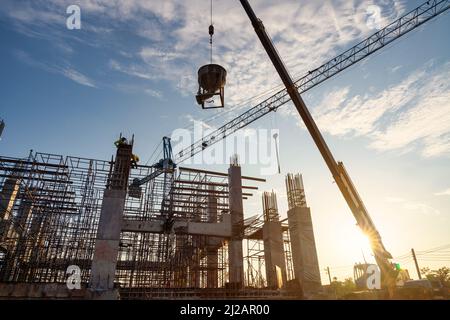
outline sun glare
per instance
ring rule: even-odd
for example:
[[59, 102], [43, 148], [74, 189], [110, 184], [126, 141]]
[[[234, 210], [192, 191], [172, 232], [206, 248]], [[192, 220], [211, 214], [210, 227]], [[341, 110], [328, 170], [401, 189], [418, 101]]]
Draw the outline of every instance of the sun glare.
[[362, 251], [363, 251], [365, 255], [371, 253], [371, 247], [369, 238], [360, 230], [359, 229], [354, 233], [356, 234], [355, 237], [357, 240], [357, 244]]
[[356, 225], [352, 225], [343, 228], [341, 238], [338, 242], [339, 246], [339, 251], [344, 253], [344, 254], [348, 260], [353, 261], [353, 263], [360, 262], [364, 262], [365, 259], [368, 262], [373, 262], [372, 252], [369, 240], [367, 236], [363, 234], [361, 230]]

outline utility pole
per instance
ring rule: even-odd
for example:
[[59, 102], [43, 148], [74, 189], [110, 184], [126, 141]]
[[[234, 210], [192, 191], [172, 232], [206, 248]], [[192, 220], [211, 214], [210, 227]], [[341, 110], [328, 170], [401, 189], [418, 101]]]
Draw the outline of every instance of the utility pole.
[[417, 260], [415, 252], [413, 248], [411, 250], [412, 255], [415, 265], [419, 279], [422, 279], [419, 266]]
[[329, 280], [330, 285], [330, 289], [333, 289], [334, 297], [336, 300], [337, 298], [337, 294], [336, 287], [332, 282], [331, 276], [330, 269], [328, 266], [325, 270], [327, 272]]
[[328, 266], [325, 270], [327, 273], [329, 278], [330, 286], [332, 284], [331, 275], [330, 274], [330, 270]]

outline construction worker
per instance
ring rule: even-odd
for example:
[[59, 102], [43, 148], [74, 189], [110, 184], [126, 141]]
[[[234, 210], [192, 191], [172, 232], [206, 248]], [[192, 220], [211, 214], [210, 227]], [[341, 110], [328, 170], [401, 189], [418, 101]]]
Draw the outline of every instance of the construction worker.
[[124, 137], [119, 138], [117, 141], [114, 142], [114, 143], [117, 148], [120, 148], [118, 147], [124, 144], [127, 144], [128, 143], [126, 138]]
[[134, 154], [132, 154], [131, 159], [131, 167], [133, 168], [137, 168], [137, 164], [139, 161], [140, 160], [138, 156]]

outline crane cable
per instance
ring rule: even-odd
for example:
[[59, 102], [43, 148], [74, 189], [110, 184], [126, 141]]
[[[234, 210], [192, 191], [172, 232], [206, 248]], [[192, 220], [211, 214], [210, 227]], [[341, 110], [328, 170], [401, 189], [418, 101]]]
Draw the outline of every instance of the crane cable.
[[210, 3], [211, 3], [210, 8], [210, 24], [209, 29], [210, 41], [209, 39], [210, 47], [210, 63], [212, 64], [213, 46], [213, 39], [212, 39], [214, 34], [213, 17], [213, 0], [211, 0]]

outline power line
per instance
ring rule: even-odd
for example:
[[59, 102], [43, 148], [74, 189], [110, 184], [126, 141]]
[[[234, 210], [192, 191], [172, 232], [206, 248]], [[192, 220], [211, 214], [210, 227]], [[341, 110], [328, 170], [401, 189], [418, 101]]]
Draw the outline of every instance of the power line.
[[[443, 252], [450, 252], [450, 250], [446, 250], [448, 248], [450, 248], [450, 244], [445, 244], [440, 246], [420, 251], [416, 251], [416, 255], [419, 256], [438, 251], [440, 251], [444, 250]], [[395, 257], [392, 259], [397, 260], [401, 260], [406, 259], [411, 257], [411, 252], [409, 252]]]
[[425, 250], [426, 251], [418, 251], [418, 253], [423, 254], [439, 251], [444, 250], [448, 248], [450, 248], [450, 244], [444, 244], [446, 245], [441, 245], [441, 246]]

